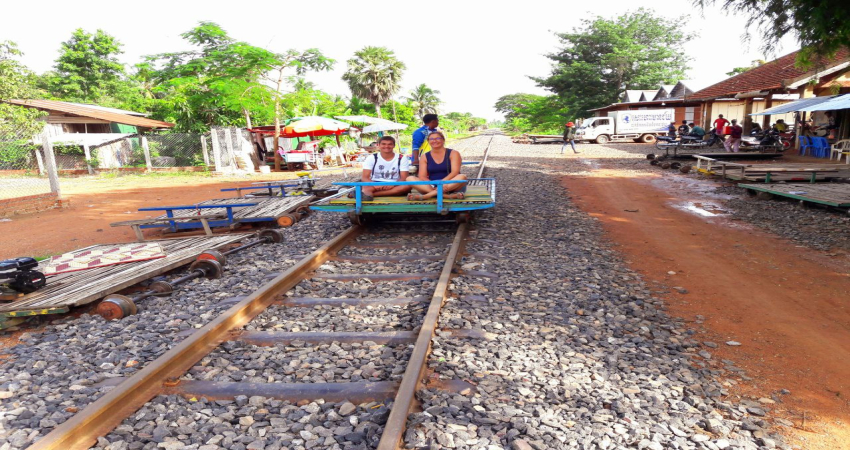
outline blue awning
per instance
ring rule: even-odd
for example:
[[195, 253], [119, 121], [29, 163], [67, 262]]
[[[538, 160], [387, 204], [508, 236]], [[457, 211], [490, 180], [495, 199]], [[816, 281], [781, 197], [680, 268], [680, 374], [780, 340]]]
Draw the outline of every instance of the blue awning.
[[813, 105], [800, 109], [800, 111], [824, 111], [846, 109], [850, 109], [850, 94], [837, 96], [832, 98], [828, 101]]
[[835, 96], [825, 96], [823, 97], [811, 97], [797, 100], [774, 107], [765, 110], [758, 113], [751, 114], [751, 116], [770, 115], [779, 115], [799, 111], [807, 111], [805, 108], [814, 106], [828, 101]]

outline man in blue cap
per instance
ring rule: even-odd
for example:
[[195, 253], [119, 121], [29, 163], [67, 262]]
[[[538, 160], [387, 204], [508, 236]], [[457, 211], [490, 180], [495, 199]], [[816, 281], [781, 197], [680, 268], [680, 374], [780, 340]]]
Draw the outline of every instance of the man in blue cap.
[[412, 142], [411, 165], [417, 165], [422, 154], [426, 153], [431, 150], [427, 142], [427, 138], [430, 133], [438, 129], [439, 123], [437, 114], [425, 114], [422, 119], [424, 124], [423, 126], [415, 130], [412, 135]]

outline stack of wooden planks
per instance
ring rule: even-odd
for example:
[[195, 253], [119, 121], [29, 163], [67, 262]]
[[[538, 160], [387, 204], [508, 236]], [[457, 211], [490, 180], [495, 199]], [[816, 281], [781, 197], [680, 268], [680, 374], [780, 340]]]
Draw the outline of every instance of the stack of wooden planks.
[[812, 183], [837, 178], [850, 178], [850, 165], [844, 164], [816, 163], [774, 163], [760, 164], [723, 161], [703, 156], [696, 156], [697, 162], [697, 170], [702, 173], [721, 176], [723, 178], [735, 181], [748, 181], [755, 182], [762, 181], [766, 183], [781, 181], [807, 181]]
[[[4, 319], [36, 315], [61, 313], [66, 312], [73, 306], [78, 306], [93, 302], [107, 295], [121, 290], [194, 261], [199, 254], [208, 249], [219, 249], [229, 244], [240, 241], [252, 235], [250, 232], [239, 234], [194, 237], [182, 239], [165, 239], [151, 242], [158, 242], [167, 256], [163, 258], [139, 261], [60, 274], [48, 277], [46, 286], [35, 292], [25, 295], [13, 302], [0, 305], [0, 329]], [[112, 247], [113, 245], [96, 245], [80, 250], [93, 250], [99, 247]], [[39, 267], [41, 271], [48, 261], [43, 261]]]

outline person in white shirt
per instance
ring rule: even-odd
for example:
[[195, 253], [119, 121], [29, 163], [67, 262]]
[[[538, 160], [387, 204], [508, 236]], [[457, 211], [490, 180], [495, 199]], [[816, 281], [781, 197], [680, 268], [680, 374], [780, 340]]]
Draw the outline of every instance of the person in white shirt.
[[[382, 182], [405, 181], [409, 175], [410, 159], [394, 152], [395, 146], [395, 139], [390, 136], [383, 136], [378, 143], [379, 152], [368, 156], [363, 162], [362, 182]], [[363, 186], [362, 191], [362, 201], [372, 201], [373, 197], [388, 196], [403, 196], [411, 190], [411, 186], [386, 185], [388, 186]]]

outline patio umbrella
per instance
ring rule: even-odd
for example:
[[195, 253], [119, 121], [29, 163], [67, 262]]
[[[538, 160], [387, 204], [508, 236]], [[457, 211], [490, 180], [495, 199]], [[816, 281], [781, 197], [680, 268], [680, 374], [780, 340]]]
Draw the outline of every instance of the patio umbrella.
[[352, 122], [365, 123], [370, 124], [380, 122], [384, 122], [388, 120], [364, 115], [351, 115], [349, 116], [335, 116], [335, 118]]
[[349, 128], [350, 124], [333, 119], [317, 116], [305, 116], [291, 119], [286, 125], [283, 130], [283, 134], [294, 137], [299, 136], [318, 136], [337, 135], [337, 136]]
[[408, 125], [389, 121], [382, 121], [374, 123], [363, 128], [363, 133], [373, 133], [387, 131], [394, 131], [407, 129]]

